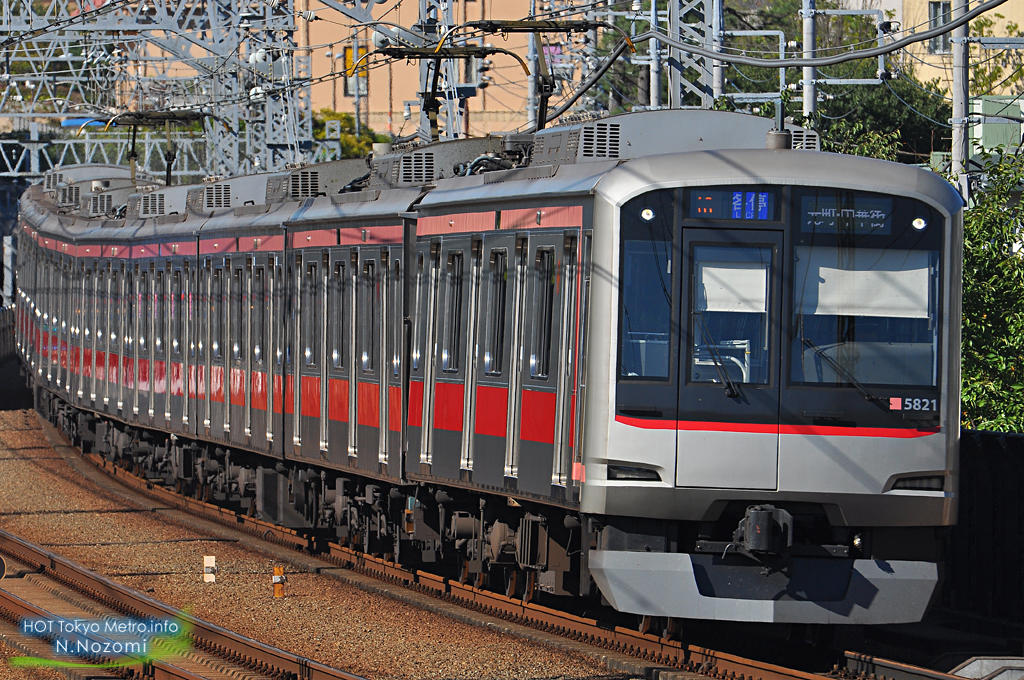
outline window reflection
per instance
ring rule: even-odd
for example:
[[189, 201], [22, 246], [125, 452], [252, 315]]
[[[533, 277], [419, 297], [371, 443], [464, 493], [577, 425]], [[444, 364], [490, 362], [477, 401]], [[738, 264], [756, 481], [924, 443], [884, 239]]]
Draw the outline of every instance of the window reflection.
[[695, 382], [706, 382], [767, 384], [769, 379], [768, 335], [769, 274], [773, 249], [765, 247], [696, 246], [693, 250], [692, 303], [690, 328], [692, 343], [690, 379]]

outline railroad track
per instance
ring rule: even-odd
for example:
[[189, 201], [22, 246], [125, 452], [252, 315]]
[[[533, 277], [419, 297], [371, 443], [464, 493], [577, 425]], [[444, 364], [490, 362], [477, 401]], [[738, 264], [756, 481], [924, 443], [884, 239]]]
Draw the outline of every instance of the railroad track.
[[[955, 676], [854, 651], [845, 651], [841, 662], [826, 673], [809, 672], [777, 665], [622, 627], [608, 627], [596, 619], [576, 615], [478, 588], [472, 585], [427, 572], [408, 569], [395, 562], [364, 553], [336, 543], [314, 546], [309, 538], [297, 532], [193, 498], [184, 496], [110, 463], [97, 454], [81, 454], [85, 460], [126, 486], [160, 503], [298, 551], [316, 552], [318, 557], [339, 566], [442, 599], [472, 610], [636, 658], [637, 663], [624, 663], [612, 657], [607, 660], [610, 670], [643, 675], [656, 680], [700, 676], [724, 680], [833, 680], [840, 678], [863, 680], [960, 680]], [[57, 436], [64, 438], [57, 430], [50, 430]]]
[[[115, 654], [107, 650], [120, 650], [117, 636], [104, 630], [72, 632], [67, 638], [85, 661], [102, 665], [116, 662], [122, 665], [102, 668], [103, 676], [144, 677], [156, 680], [178, 680], [272, 678], [312, 680], [363, 680], [360, 676], [345, 672], [243, 636], [190, 615], [104, 577], [38, 546], [0, 530], [0, 553], [15, 560], [20, 569], [0, 581], [0, 616], [16, 623], [25, 619], [98, 621], [126, 615], [135, 619], [174, 621], [183, 627], [190, 649], [177, 653], [167, 640], [155, 642], [157, 655]], [[167, 653], [166, 658], [160, 658], [159, 652]]]

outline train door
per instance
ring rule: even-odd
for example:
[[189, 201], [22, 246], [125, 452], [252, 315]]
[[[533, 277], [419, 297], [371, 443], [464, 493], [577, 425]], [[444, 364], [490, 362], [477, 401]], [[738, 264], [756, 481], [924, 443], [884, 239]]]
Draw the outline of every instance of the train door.
[[136, 307], [137, 311], [134, 350], [134, 381], [132, 412], [140, 422], [148, 423], [150, 406], [149, 398], [150, 394], [152, 331], [152, 307], [151, 303], [152, 273], [148, 264], [143, 263], [137, 266], [137, 284]]
[[233, 443], [247, 446], [250, 442], [249, 408], [250, 390], [249, 367], [251, 354], [248, 350], [251, 302], [251, 261], [246, 255], [236, 255], [230, 258], [230, 303], [225, 313], [228, 320], [227, 367], [225, 397], [225, 424], [226, 438]]
[[154, 270], [153, 313], [153, 333], [151, 355], [150, 417], [153, 423], [165, 427], [170, 426], [167, 401], [168, 397], [168, 331], [169, 327], [167, 311], [170, 267], [166, 262], [158, 261]]
[[356, 342], [355, 366], [356, 400], [356, 439], [355, 446], [358, 464], [361, 469], [378, 472], [381, 453], [381, 434], [386, 431], [386, 415], [381, 411], [382, 393], [382, 368], [383, 358], [381, 352], [382, 339], [381, 332], [384, 327], [383, 310], [387, 298], [382, 293], [387, 284], [387, 249], [371, 248], [362, 248], [359, 252], [357, 263], [355, 318]]
[[468, 351], [469, 304], [472, 286], [471, 277], [472, 247], [469, 238], [451, 238], [442, 241], [439, 261], [438, 296], [436, 312], [434, 369], [430, 447], [431, 453], [431, 472], [434, 476], [455, 479], [460, 479], [463, 460], [465, 397]]
[[201, 344], [205, 349], [204, 340], [201, 335], [205, 317], [202, 269], [197, 256], [194, 260], [183, 262], [182, 277], [184, 288], [182, 303], [183, 331], [182, 355], [183, 359], [182, 376], [183, 385], [182, 412], [182, 419], [186, 432], [198, 433], [201, 418], [199, 392], [199, 369], [202, 355]]
[[87, 373], [91, 373], [87, 363], [91, 353], [88, 346], [90, 320], [90, 299], [92, 271], [91, 263], [81, 262], [77, 263], [78, 275], [73, 281], [78, 302], [77, 311], [77, 318], [74, 329], [75, 341], [75, 357], [72, 384], [68, 387], [72, 397], [75, 401], [80, 402], [84, 400]]
[[410, 360], [410, 389], [408, 422], [409, 456], [418, 461], [419, 465], [412, 465], [411, 469], [424, 474], [430, 473], [427, 467], [431, 463], [430, 430], [425, 424], [432, 422], [434, 328], [436, 319], [437, 284], [439, 276], [439, 244], [418, 243], [415, 253], [415, 271], [414, 298], [411, 302], [413, 312], [412, 345]]
[[321, 429], [326, 457], [329, 462], [339, 465], [348, 464], [350, 419], [350, 370], [352, 365], [350, 336], [352, 331], [352, 293], [350, 279], [352, 268], [349, 261], [349, 251], [333, 248], [329, 253], [326, 275], [327, 286], [326, 305], [327, 330], [325, 348], [325, 361], [326, 401], [321, 403]]
[[546, 496], [551, 495], [553, 476], [559, 485], [564, 482], [563, 465], [560, 458], [564, 442], [562, 435], [568, 414], [566, 374], [568, 347], [566, 340], [566, 313], [570, 308], [571, 292], [575, 291], [574, 275], [576, 255], [574, 237], [568, 238], [561, 233], [532, 234], [520, 247], [517, 276], [521, 295], [518, 302], [521, 313], [518, 350], [522, 359], [514, 394], [518, 401], [517, 420], [513, 434], [516, 438], [513, 463], [518, 489]]
[[477, 327], [476, 333], [478, 350], [475, 362], [474, 413], [472, 431], [472, 459], [473, 479], [475, 483], [499, 487], [504, 486], [504, 476], [509, 412], [510, 368], [513, 343], [511, 338], [516, 274], [515, 238], [512, 234], [497, 233], [483, 238], [480, 262]]
[[271, 302], [267, 336], [269, 344], [268, 365], [268, 438], [271, 449], [281, 453], [285, 452], [286, 414], [285, 394], [286, 370], [286, 357], [290, 356], [287, 345], [288, 341], [288, 296], [285, 277], [286, 264], [283, 255], [274, 254], [268, 262], [268, 281], [270, 285], [269, 296]]
[[322, 389], [322, 371], [324, 364], [324, 306], [326, 291], [324, 278], [329, 265], [327, 253], [312, 249], [301, 251], [301, 260], [297, 317], [298, 325], [298, 366], [299, 382], [297, 386], [298, 444], [302, 456], [308, 459], [320, 460], [322, 436], [321, 431], [323, 398]]
[[676, 479], [677, 486], [767, 489], [777, 489], [779, 423], [779, 329], [782, 270], [782, 233], [757, 230], [725, 230], [683, 229], [681, 320], [685, 332], [681, 334]]
[[164, 414], [170, 430], [181, 430], [185, 424], [185, 412], [186, 394], [185, 376], [187, 369], [187, 311], [186, 306], [187, 286], [184, 267], [179, 263], [171, 262], [168, 268], [167, 298], [165, 307], [166, 315], [166, 370], [167, 382], [164, 403]]
[[270, 420], [268, 415], [269, 396], [268, 392], [271, 352], [267, 335], [270, 327], [268, 321], [271, 317], [270, 286], [267, 255], [257, 254], [251, 260], [249, 278], [249, 342], [248, 347], [249, 399], [247, 409], [247, 426], [252, 447], [258, 450], [267, 450], [270, 444], [271, 435], [269, 430]]
[[207, 398], [209, 427], [208, 436], [225, 442], [229, 433], [229, 386], [231, 354], [229, 344], [229, 334], [232, 318], [229, 308], [233, 287], [231, 259], [219, 257], [213, 261], [212, 272], [211, 314], [210, 323], [210, 351], [208, 355], [209, 377]]
[[382, 440], [380, 454], [381, 471], [395, 477], [401, 477], [403, 472], [401, 438], [402, 398], [402, 383], [404, 343], [403, 309], [404, 271], [403, 251], [399, 248], [392, 248], [388, 253], [390, 260], [384, 293], [387, 297], [385, 309], [386, 316], [382, 316], [383, 324], [382, 339], [383, 373], [388, 387], [381, 406], [385, 421], [386, 435]]

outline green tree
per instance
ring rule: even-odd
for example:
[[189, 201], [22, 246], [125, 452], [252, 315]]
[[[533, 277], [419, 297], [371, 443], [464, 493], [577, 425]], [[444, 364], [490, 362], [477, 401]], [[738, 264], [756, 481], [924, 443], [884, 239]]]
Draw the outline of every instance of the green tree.
[[1024, 253], [1022, 249], [1024, 210], [1020, 198], [1024, 177], [1024, 156], [1000, 152], [987, 157], [983, 188], [973, 196], [973, 205], [964, 215], [964, 244], [962, 354], [962, 422], [966, 428], [1024, 432]]
[[331, 120], [339, 120], [341, 129], [340, 144], [343, 158], [356, 158], [363, 157], [370, 153], [374, 142], [382, 142], [390, 140], [388, 136], [375, 133], [365, 125], [361, 127], [360, 135], [355, 135], [355, 120], [353, 115], [345, 112], [338, 112], [325, 108], [314, 114], [313, 119], [313, 134], [315, 139], [325, 139], [326, 121]]

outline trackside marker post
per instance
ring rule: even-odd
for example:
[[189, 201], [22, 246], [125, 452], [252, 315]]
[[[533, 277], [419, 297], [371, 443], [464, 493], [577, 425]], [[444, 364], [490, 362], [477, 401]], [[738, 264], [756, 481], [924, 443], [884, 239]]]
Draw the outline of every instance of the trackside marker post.
[[216, 556], [204, 556], [203, 561], [203, 582], [208, 583], [212, 583], [216, 582], [216, 572], [217, 574], [216, 560]]
[[284, 596], [284, 584], [287, 579], [284, 573], [284, 566], [275, 566], [273, 569], [273, 575], [272, 579], [273, 587], [273, 596], [276, 598], [280, 598]]

